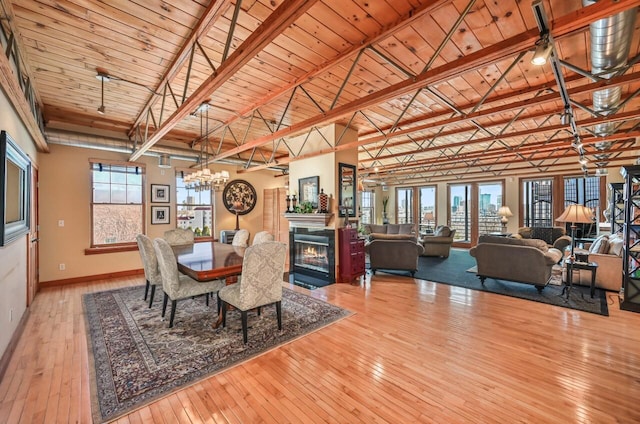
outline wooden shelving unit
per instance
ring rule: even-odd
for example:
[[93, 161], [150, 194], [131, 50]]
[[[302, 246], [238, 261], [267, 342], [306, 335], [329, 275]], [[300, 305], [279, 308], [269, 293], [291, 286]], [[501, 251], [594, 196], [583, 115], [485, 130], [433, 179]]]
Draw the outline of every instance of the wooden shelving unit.
[[640, 166], [623, 166], [621, 173], [625, 179], [624, 186], [624, 219], [623, 230], [624, 238], [623, 261], [623, 284], [621, 294], [621, 298], [620, 309], [629, 311], [640, 312]]

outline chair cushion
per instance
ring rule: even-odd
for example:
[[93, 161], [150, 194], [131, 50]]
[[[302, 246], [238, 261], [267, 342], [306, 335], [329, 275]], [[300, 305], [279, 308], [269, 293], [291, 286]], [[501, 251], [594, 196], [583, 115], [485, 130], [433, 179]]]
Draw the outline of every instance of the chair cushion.
[[386, 234], [398, 234], [399, 232], [400, 226], [397, 224], [386, 224], [387, 228]]
[[609, 243], [608, 236], [604, 235], [598, 237], [591, 246], [589, 250], [589, 253], [607, 253], [609, 248]]
[[414, 234], [414, 224], [399, 224], [399, 227], [398, 234]]

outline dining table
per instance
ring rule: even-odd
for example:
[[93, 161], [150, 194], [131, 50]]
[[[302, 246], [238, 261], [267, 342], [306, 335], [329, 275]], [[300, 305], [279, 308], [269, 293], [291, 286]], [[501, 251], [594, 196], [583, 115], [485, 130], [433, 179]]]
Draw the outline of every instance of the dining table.
[[[219, 279], [225, 279], [227, 284], [231, 284], [237, 282], [237, 276], [241, 274], [244, 253], [246, 248], [213, 241], [199, 242], [187, 245], [172, 246], [177, 261], [178, 269], [181, 272], [197, 281], [204, 282]], [[219, 327], [222, 322], [222, 314], [219, 312], [217, 321], [213, 324], [213, 328]]]

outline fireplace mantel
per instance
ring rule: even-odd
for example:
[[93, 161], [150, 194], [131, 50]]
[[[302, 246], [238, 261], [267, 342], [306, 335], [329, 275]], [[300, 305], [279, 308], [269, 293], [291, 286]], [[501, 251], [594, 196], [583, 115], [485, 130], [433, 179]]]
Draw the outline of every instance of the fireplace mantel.
[[297, 226], [320, 227], [328, 226], [327, 225], [333, 216], [333, 213], [284, 213], [284, 217], [289, 220], [289, 222]]

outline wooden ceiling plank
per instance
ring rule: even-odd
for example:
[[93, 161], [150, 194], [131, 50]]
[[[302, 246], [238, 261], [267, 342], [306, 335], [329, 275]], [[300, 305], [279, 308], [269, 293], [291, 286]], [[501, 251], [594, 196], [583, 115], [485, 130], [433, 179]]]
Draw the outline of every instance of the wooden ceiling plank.
[[289, 25], [308, 10], [317, 0], [306, 1], [302, 0], [285, 0], [257, 30], [241, 45], [233, 52], [227, 60], [220, 65], [216, 74], [208, 78], [181, 106], [175, 113], [171, 115], [151, 137], [129, 158], [133, 161], [139, 157], [181, 120], [194, 110], [201, 101], [212, 93], [276, 37]]

